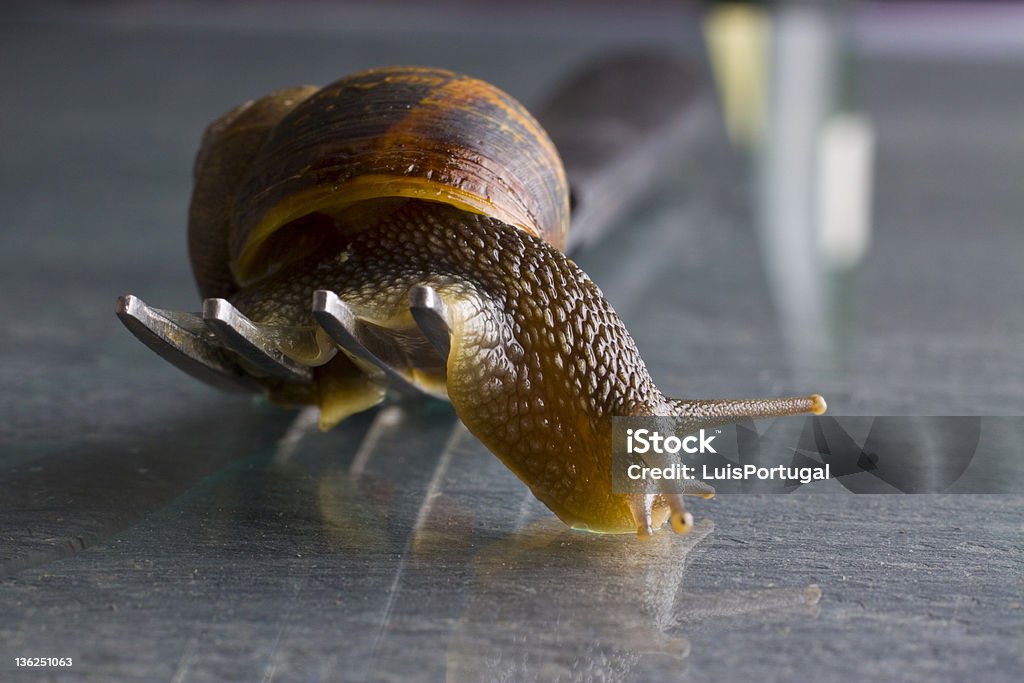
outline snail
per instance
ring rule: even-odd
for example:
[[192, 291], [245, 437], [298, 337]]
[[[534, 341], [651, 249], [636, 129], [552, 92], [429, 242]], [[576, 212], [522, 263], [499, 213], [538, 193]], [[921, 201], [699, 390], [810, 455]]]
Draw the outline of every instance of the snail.
[[[743, 400], [688, 400], [667, 398], [654, 384], [631, 336], [597, 286], [563, 251], [570, 225], [570, 196], [559, 152], [536, 120], [512, 97], [484, 81], [437, 68], [391, 67], [355, 73], [326, 86], [288, 88], [232, 109], [208, 126], [197, 156], [188, 232], [189, 256], [208, 324], [224, 324], [223, 312], [237, 311], [244, 327], [268, 342], [275, 357], [308, 381], [290, 381], [220, 349], [219, 362], [230, 363], [277, 403], [319, 405], [321, 429], [381, 402], [393, 381], [450, 401], [464, 425], [529, 487], [535, 496], [569, 526], [597, 532], [650, 534], [670, 519], [673, 530], [685, 534], [693, 524], [680, 495], [625, 495], [611, 492], [611, 420], [612, 416], [675, 415], [693, 430], [759, 417], [825, 411], [821, 396]], [[127, 323], [133, 301], [123, 297], [119, 309]], [[359, 344], [338, 343], [355, 330]], [[179, 332], [191, 327], [178, 319]]]

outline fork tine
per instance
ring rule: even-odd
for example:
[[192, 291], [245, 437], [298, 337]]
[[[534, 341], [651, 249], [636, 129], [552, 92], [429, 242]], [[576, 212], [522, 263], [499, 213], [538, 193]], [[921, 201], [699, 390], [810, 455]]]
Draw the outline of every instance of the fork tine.
[[357, 317], [348, 306], [331, 290], [317, 290], [314, 294], [312, 308], [313, 314], [319, 325], [337, 344], [351, 355], [369, 363], [379, 369], [387, 380], [390, 388], [402, 398], [411, 398], [423, 395], [423, 391], [413, 384], [384, 359], [400, 358], [400, 352], [383, 346], [383, 340], [369, 337], [361, 333]]
[[263, 375], [297, 384], [310, 384], [313, 378], [311, 369], [292, 360], [281, 352], [274, 340], [265, 335], [258, 327], [225, 299], [210, 298], [203, 301], [203, 321], [216, 335], [225, 346], [235, 352]]
[[261, 392], [260, 384], [224, 358], [218, 345], [198, 314], [169, 311], [150, 307], [137, 297], [129, 294], [118, 298], [115, 311], [119, 319], [139, 340], [163, 358], [186, 373], [206, 383], [226, 391], [243, 392]]
[[443, 361], [447, 363], [451, 345], [450, 336], [451, 325], [448, 308], [435, 289], [426, 285], [418, 285], [410, 288], [410, 310], [416, 323], [427, 339], [440, 355]]

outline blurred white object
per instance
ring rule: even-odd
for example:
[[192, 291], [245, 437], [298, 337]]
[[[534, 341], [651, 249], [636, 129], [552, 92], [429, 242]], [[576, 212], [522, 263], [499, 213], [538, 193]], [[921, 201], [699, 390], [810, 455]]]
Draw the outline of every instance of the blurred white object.
[[828, 7], [795, 3], [778, 5], [773, 15], [770, 86], [766, 133], [758, 150], [757, 165], [759, 235], [768, 279], [779, 316], [781, 330], [794, 357], [807, 358], [830, 347], [826, 323], [829, 292], [827, 284], [828, 266], [821, 255], [817, 205], [819, 131], [837, 109], [841, 62], [837, 18]]
[[870, 244], [875, 131], [869, 120], [861, 114], [845, 112], [830, 117], [821, 128], [818, 144], [818, 213], [819, 247], [828, 264], [835, 269], [848, 269], [858, 264], [865, 254]]

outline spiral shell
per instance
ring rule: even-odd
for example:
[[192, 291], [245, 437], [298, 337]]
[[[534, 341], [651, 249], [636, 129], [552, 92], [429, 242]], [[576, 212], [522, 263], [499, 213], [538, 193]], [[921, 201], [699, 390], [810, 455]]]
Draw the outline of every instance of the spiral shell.
[[553, 143], [535, 119], [514, 99], [491, 84], [446, 70], [417, 67], [390, 67], [359, 72], [322, 88], [289, 88], [228, 112], [208, 128], [197, 161], [189, 232], [190, 256], [202, 296], [227, 296], [324, 246], [367, 227], [372, 213], [387, 210], [389, 199], [408, 198], [439, 202], [470, 212], [491, 216], [542, 238], [563, 249], [569, 224], [569, 195], [563, 167]]

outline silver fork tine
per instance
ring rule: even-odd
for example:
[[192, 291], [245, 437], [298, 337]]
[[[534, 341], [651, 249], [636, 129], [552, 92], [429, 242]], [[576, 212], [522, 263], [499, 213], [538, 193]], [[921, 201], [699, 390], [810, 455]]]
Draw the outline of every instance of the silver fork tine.
[[451, 326], [448, 308], [437, 292], [432, 287], [425, 285], [418, 285], [410, 288], [410, 310], [416, 323], [427, 339], [441, 356], [442, 360], [446, 363], [450, 352], [450, 332]]
[[240, 368], [226, 361], [202, 320], [197, 314], [169, 311], [150, 307], [137, 297], [129, 294], [118, 298], [115, 312], [123, 324], [143, 343], [163, 358], [186, 373], [206, 383], [226, 391], [243, 392], [261, 392], [260, 384]]
[[350, 354], [367, 362], [378, 368], [388, 381], [389, 386], [395, 393], [404, 398], [411, 398], [422, 396], [424, 392], [414, 385], [383, 358], [395, 358], [400, 355], [397, 351], [382, 347], [383, 340], [368, 337], [360, 332], [357, 316], [335, 293], [329, 290], [317, 290], [314, 294], [312, 308], [313, 314], [318, 323], [336, 343]]
[[274, 341], [261, 332], [257, 326], [225, 299], [210, 298], [203, 301], [203, 319], [206, 324], [217, 336], [226, 347], [234, 351], [258, 371], [264, 375], [298, 384], [310, 384], [313, 378], [311, 369], [292, 360], [283, 354]]

